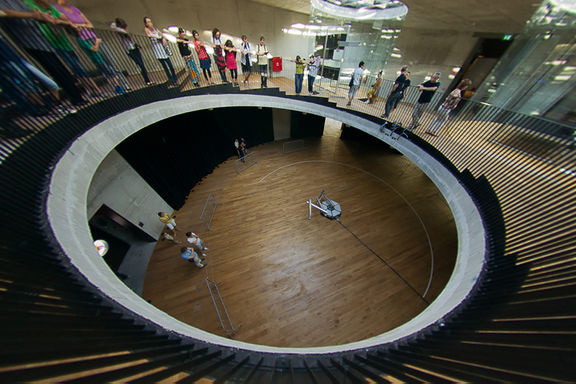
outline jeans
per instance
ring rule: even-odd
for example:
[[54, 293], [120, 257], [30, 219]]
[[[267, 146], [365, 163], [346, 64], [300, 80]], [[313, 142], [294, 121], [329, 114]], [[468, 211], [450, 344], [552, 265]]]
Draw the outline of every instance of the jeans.
[[348, 95], [348, 99], [351, 101], [354, 97], [356, 93], [360, 86], [361, 85], [352, 85], [349, 90]]
[[313, 85], [316, 77], [314, 76], [308, 75], [308, 91], [309, 93], [313, 93]]
[[[103, 41], [100, 44], [98, 52], [102, 57], [107, 69], [112, 71], [113, 75], [118, 77], [118, 79], [122, 86], [126, 89], [130, 89], [130, 86], [122, 72], [119, 71], [116, 66], [109, 51]], [[92, 45], [94, 45], [96, 40], [94, 39], [88, 39], [87, 41]]]
[[445, 108], [441, 106], [440, 106], [438, 110], [438, 113], [435, 119], [432, 123], [428, 129], [430, 131], [435, 133], [436, 132], [443, 127], [448, 119], [451, 109]]
[[399, 91], [395, 93], [391, 94], [388, 98], [385, 105], [385, 112], [384, 117], [388, 117], [390, 113], [397, 103], [402, 97], [402, 95]]
[[421, 103], [417, 102], [414, 108], [412, 115], [412, 121], [411, 125], [413, 129], [420, 125], [419, 123], [419, 119], [421, 116], [428, 103]]
[[171, 60], [168, 58], [164, 59], [158, 59], [162, 66], [168, 78], [168, 80], [174, 84], [177, 84], [177, 80]]
[[139, 49], [132, 49], [127, 52], [128, 55], [135, 63], [140, 69], [141, 74], [147, 84], [151, 82], [148, 76], [147, 71], [144, 65], [142, 57], [140, 52]]
[[303, 80], [304, 76], [303, 74], [295, 74], [295, 91], [297, 94], [301, 93], [302, 89]]

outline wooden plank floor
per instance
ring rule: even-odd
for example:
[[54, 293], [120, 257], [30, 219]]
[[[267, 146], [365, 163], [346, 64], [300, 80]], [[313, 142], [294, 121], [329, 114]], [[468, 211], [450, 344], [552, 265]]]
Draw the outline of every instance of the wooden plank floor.
[[[456, 256], [457, 240], [453, 218], [448, 206], [431, 181], [405, 157], [387, 151], [382, 145], [340, 140], [337, 123], [329, 122], [324, 137], [309, 140], [309, 147], [286, 155], [282, 153], [282, 143], [271, 143], [253, 148], [259, 162], [240, 174], [236, 173], [232, 157], [194, 188], [186, 204], [177, 214], [178, 236], [182, 241], [187, 230], [197, 231], [209, 248], [206, 268], [200, 270], [179, 257], [179, 246], [163, 242], [158, 244], [149, 264], [143, 297], [181, 321], [212, 333], [223, 335], [205, 283], [205, 277], [221, 282], [220, 291], [234, 323], [243, 325], [233, 339], [252, 343], [288, 347], [304, 347], [340, 344], [368, 338], [397, 327], [422, 311], [427, 305], [421, 296], [426, 292], [425, 299], [430, 302], [439, 294], [450, 276]], [[349, 229], [314, 212], [312, 220], [307, 220], [307, 199], [317, 197], [322, 189], [343, 207], [341, 222]], [[199, 233], [199, 216], [206, 198], [211, 191], [219, 202], [210, 231]]]

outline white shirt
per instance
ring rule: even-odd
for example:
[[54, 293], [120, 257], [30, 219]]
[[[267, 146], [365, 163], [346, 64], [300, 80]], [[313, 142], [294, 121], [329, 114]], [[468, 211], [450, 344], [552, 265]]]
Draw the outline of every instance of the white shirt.
[[355, 69], [352, 76], [353, 78], [353, 86], [359, 86], [364, 72], [364, 69], [359, 67]]

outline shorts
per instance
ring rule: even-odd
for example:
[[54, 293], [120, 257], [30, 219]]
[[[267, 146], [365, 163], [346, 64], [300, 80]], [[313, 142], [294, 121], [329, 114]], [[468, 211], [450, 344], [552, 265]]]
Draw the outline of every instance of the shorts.
[[176, 224], [175, 220], [172, 220], [166, 224], [167, 228], [171, 230], [174, 230], [175, 226], [176, 228]]
[[251, 69], [252, 67], [249, 61], [248, 60], [246, 64], [242, 63], [242, 73], [251, 73]]

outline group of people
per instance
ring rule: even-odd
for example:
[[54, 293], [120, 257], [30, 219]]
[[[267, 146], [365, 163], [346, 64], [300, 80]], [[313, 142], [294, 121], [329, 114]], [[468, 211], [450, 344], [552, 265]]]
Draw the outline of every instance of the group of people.
[[[13, 41], [17, 45], [41, 66], [42, 70], [23, 57], [0, 35], [0, 66], [2, 70], [0, 77], [0, 87], [23, 112], [33, 115], [41, 115], [53, 112], [64, 113], [76, 113], [74, 106], [85, 104], [85, 97], [103, 97], [104, 93], [89, 75], [74, 49], [68, 37], [72, 36], [91, 61], [113, 88], [115, 93], [125, 93], [131, 89], [123, 74], [117, 68], [106, 46], [93, 30], [91, 23], [79, 9], [69, 4], [67, 0], [58, 0], [54, 5], [47, 0], [0, 0], [0, 13], [3, 29]], [[69, 103], [65, 101], [61, 91], [67, 96]]]
[[245, 139], [242, 137], [241, 139], [235, 138], [234, 142], [234, 146], [237, 153], [239, 159], [243, 162], [245, 162], [245, 157], [248, 153], [247, 146]]
[[[201, 269], [208, 265], [204, 262], [208, 255], [205, 253], [208, 249], [200, 237], [192, 232], [187, 232], [185, 235], [185, 244], [187, 245], [180, 248], [180, 256], [184, 259], [195, 264], [195, 266]], [[166, 227], [170, 232], [164, 231], [161, 236], [162, 241], [166, 240], [175, 244], [182, 244], [182, 241], [176, 240], [176, 233], [177, 229], [175, 219], [175, 215], [170, 215], [164, 212], [158, 212], [159, 219]]]
[[[470, 79], [463, 79], [458, 85], [446, 98], [439, 108], [435, 119], [425, 132], [434, 136], [445, 124], [451, 112], [455, 110], [459, 103], [462, 97], [462, 92], [470, 87], [472, 83]], [[418, 90], [421, 92], [412, 112], [412, 120], [410, 124], [407, 128], [413, 130], [420, 126], [420, 119], [425, 109], [432, 100], [435, 93], [440, 87], [440, 72], [435, 72], [431, 78], [418, 86]], [[410, 73], [407, 69], [407, 67], [403, 67], [400, 74], [395, 81], [393, 86], [387, 98], [385, 106], [385, 113], [381, 116], [387, 119], [392, 111], [396, 108], [399, 102], [407, 91], [410, 85]]]
[[[449, 117], [450, 113], [456, 109], [462, 97], [462, 92], [470, 88], [472, 84], [471, 80], [467, 79], [463, 79], [458, 85], [445, 99], [438, 109], [438, 113], [432, 123], [425, 132], [425, 133], [435, 136], [440, 129], [444, 126]], [[432, 100], [435, 93], [440, 87], [440, 72], [435, 72], [430, 79], [417, 86], [420, 92], [421, 92], [417, 101], [414, 106], [411, 117], [413, 119], [407, 129], [413, 130], [420, 126], [420, 119], [425, 109]], [[386, 99], [385, 107], [385, 111], [380, 117], [388, 119], [392, 111], [397, 108], [399, 102], [403, 99], [411, 84], [410, 77], [410, 73], [405, 66], [400, 69], [400, 74], [396, 79]], [[362, 60], [352, 74], [349, 86], [348, 99], [347, 106], [350, 106], [353, 99], [356, 93], [359, 88], [363, 77], [366, 84], [367, 79], [364, 75], [364, 63]], [[370, 104], [374, 103], [379, 92], [382, 82], [382, 70], [377, 75], [375, 83], [368, 92], [366, 103]]]
[[295, 93], [299, 95], [302, 91], [302, 87], [303, 83], [305, 65], [308, 69], [308, 91], [310, 95], [316, 95], [320, 93], [314, 90], [313, 85], [319, 70], [321, 64], [321, 60], [320, 56], [309, 55], [309, 61], [304, 60], [298, 55], [295, 60], [288, 60], [295, 63], [296, 68], [295, 73]]
[[[210, 44], [214, 51], [213, 58], [219, 73], [222, 83], [230, 83], [234, 86], [239, 86], [238, 81], [238, 76], [237, 55], [240, 54], [240, 59], [243, 76], [244, 74], [243, 85], [247, 84], [252, 73], [253, 68], [252, 59], [252, 52], [255, 52], [261, 76], [261, 88], [267, 87], [268, 68], [268, 56], [269, 52], [265, 43], [265, 38], [261, 36], [256, 50], [253, 50], [248, 40], [246, 35], [242, 35], [240, 46], [236, 47], [231, 39], [227, 39], [223, 44], [221, 31], [217, 28], [213, 28]], [[193, 46], [197, 54], [204, 77], [209, 84], [213, 84], [211, 70], [212, 62], [206, 48], [207, 44], [201, 40], [198, 31], [194, 30], [192, 32], [193, 41], [187, 40], [185, 30], [180, 28], [177, 40], [178, 46], [181, 54], [188, 67], [192, 81], [197, 87], [200, 74], [194, 61], [190, 47]], [[230, 81], [228, 81], [226, 69], [229, 71]]]
[[[22, 112], [36, 117], [49, 113], [67, 114], [77, 112], [75, 106], [83, 105], [91, 98], [107, 97], [107, 92], [92, 77], [72, 44], [73, 39], [116, 94], [122, 94], [131, 91], [131, 86], [117, 64], [105, 41], [97, 35], [90, 20], [76, 7], [70, 4], [68, 0], [0, 0], [0, 21], [3, 29], [12, 41], [11, 43], [0, 34], [0, 88]], [[193, 84], [199, 87], [200, 67], [206, 80], [212, 85], [211, 60], [206, 49], [209, 44], [214, 48], [213, 58], [223, 82], [228, 82], [226, 70], [233, 85], [238, 85], [237, 53], [239, 56], [246, 85], [253, 70], [252, 56], [256, 54], [256, 59], [261, 75], [261, 87], [267, 87], [269, 50], [262, 36], [257, 47], [253, 50], [245, 34], [239, 47], [235, 47], [231, 40], [222, 41], [220, 30], [214, 28], [210, 44], [203, 42], [196, 30], [192, 32], [192, 41], [187, 39], [185, 31], [181, 28], [177, 37], [178, 49], [186, 64]], [[169, 86], [178, 86], [178, 81], [171, 58], [171, 47], [163, 32], [156, 27], [150, 17], [143, 17], [143, 30], [150, 43], [150, 50], [165, 72]], [[133, 36], [128, 33], [128, 25], [124, 19], [116, 18], [111, 26], [127, 55], [137, 66], [146, 85], [153, 85], [144, 62], [140, 46]], [[34, 62], [21, 55], [20, 51], [13, 48], [12, 42], [31, 58]], [[199, 69], [192, 54], [192, 49], [198, 54]]]

